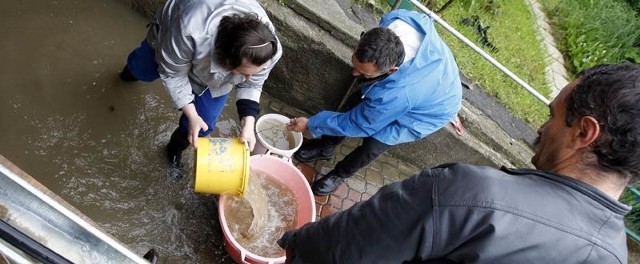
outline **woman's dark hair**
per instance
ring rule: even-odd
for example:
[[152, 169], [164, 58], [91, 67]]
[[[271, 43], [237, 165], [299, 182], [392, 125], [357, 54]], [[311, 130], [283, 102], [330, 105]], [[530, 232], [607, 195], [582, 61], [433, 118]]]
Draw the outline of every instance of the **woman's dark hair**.
[[601, 64], [588, 69], [578, 74], [578, 82], [566, 99], [567, 109], [566, 123], [570, 126], [575, 120], [585, 116], [591, 116], [598, 120], [602, 133], [600, 137], [592, 144], [593, 152], [597, 157], [598, 165], [604, 168], [618, 172], [628, 179], [637, 177], [640, 173], [640, 65], [628, 62], [616, 64]]
[[221, 20], [215, 40], [215, 46], [214, 50], [218, 63], [223, 67], [230, 70], [239, 67], [242, 63], [243, 59], [247, 59], [252, 64], [258, 66], [262, 65], [274, 57], [277, 52], [277, 39], [267, 25], [259, 20], [257, 14], [251, 13], [242, 15], [235, 14], [230, 16], [224, 16]]
[[370, 30], [362, 35], [354, 54], [355, 58], [360, 62], [365, 63], [373, 63], [376, 67], [378, 71], [385, 71], [392, 67], [400, 65], [404, 59], [404, 47], [399, 37], [394, 32], [387, 28], [382, 28], [378, 27]]

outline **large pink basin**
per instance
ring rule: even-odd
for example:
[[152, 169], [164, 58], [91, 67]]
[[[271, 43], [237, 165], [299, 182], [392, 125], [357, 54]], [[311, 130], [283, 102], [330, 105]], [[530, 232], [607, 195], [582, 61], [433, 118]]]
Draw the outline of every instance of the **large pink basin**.
[[[297, 228], [309, 222], [315, 221], [316, 216], [315, 201], [309, 185], [303, 174], [291, 163], [282, 159], [268, 155], [256, 155], [250, 157], [250, 165], [252, 169], [263, 171], [271, 175], [276, 175], [275, 179], [282, 184], [286, 186], [293, 192], [297, 202], [297, 216], [295, 226]], [[221, 196], [218, 205], [219, 219], [223, 230], [225, 247], [233, 260], [237, 263], [285, 263], [285, 256], [274, 258], [263, 257], [249, 252], [238, 243], [233, 236], [227, 224], [224, 211], [225, 202], [227, 200], [225, 196]]]

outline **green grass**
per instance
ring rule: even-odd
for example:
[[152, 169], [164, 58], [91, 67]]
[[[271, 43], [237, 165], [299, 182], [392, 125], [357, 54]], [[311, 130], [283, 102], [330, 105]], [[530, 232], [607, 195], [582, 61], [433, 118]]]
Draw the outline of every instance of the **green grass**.
[[640, 197], [635, 193], [638, 193], [638, 190], [632, 187], [625, 189], [620, 199], [620, 201], [633, 207], [631, 210], [625, 217], [625, 224], [628, 229], [636, 234], [640, 236], [640, 200], [639, 202]]
[[[524, 0], [481, 0], [475, 1], [468, 0], [464, 1], [455, 1], [439, 15], [442, 19], [470, 40], [480, 47], [478, 35], [474, 33], [472, 28], [461, 23], [462, 19], [477, 15], [485, 26], [490, 26], [488, 33], [488, 38], [491, 43], [498, 48], [498, 52], [493, 52], [484, 47], [484, 51], [544, 96], [548, 98], [550, 90], [545, 77], [546, 61], [546, 53], [543, 48], [541, 40], [539, 40], [535, 21], [528, 5]], [[546, 121], [548, 114], [547, 106], [502, 72], [440, 26], [436, 27], [453, 52], [461, 71], [470, 79], [482, 87], [485, 91], [493, 96], [510, 110], [512, 114], [528, 123], [532, 128], [536, 128]], [[436, 10], [444, 4], [445, 0], [430, 1], [432, 10]], [[386, 8], [385, 12], [390, 10], [386, 0], [375, 0], [377, 6]]]
[[561, 51], [566, 55], [568, 63], [567, 67], [571, 72], [575, 73], [600, 63], [616, 63], [622, 60], [629, 60], [640, 62], [640, 22], [634, 10], [627, 1], [619, 0], [540, 0], [555, 29], [556, 37], [559, 41]]

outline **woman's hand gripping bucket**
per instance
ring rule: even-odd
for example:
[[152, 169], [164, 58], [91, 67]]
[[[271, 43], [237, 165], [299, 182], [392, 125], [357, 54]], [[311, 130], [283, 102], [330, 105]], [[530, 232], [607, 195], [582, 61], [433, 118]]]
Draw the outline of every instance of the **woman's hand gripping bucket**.
[[195, 170], [194, 191], [201, 193], [235, 195], [242, 195], [247, 188], [249, 175], [249, 148], [246, 142], [241, 142], [239, 138], [222, 138], [204, 137], [198, 139], [198, 145], [195, 156]]

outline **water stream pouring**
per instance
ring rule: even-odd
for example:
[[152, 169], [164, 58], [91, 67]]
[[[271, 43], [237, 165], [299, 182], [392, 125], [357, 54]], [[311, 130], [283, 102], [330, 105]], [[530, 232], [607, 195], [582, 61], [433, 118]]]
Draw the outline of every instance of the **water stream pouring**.
[[[315, 221], [316, 215], [315, 200], [307, 180], [301, 172], [290, 162], [286, 161], [282, 158], [276, 157], [272, 155], [255, 155], [250, 157], [252, 170], [268, 172], [272, 180], [276, 181], [291, 191], [296, 202], [296, 215], [293, 224], [293, 228], [298, 228], [308, 222]], [[268, 257], [262, 256], [250, 251], [239, 243], [233, 235], [228, 222], [229, 218], [225, 212], [225, 208], [230, 202], [231, 197], [223, 195], [219, 198], [218, 210], [220, 223], [223, 231], [225, 248], [233, 260], [237, 263], [284, 263], [286, 258], [284, 254], [277, 257]], [[279, 197], [268, 197], [271, 199], [276, 199]]]

